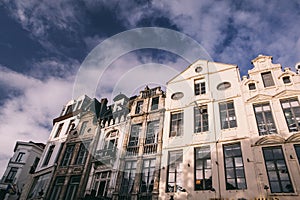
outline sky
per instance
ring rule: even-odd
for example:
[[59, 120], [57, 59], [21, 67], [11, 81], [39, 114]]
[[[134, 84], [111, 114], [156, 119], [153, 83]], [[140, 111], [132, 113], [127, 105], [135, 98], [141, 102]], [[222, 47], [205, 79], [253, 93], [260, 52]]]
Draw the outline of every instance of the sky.
[[[188, 0], [184, 1], [176, 0], [124, 0], [120, 1], [112, 0], [55, 0], [51, 1], [31, 0], [26, 1], [14, 0], [1, 0], [0, 5], [0, 118], [0, 178], [3, 173], [9, 159], [12, 155], [16, 141], [25, 141], [46, 142], [51, 130], [53, 118], [58, 116], [63, 106], [74, 97], [72, 92], [77, 75], [81, 65], [92, 50], [102, 42], [124, 31], [145, 27], [156, 27], [167, 28], [187, 35], [199, 43], [214, 61], [239, 65], [241, 75], [246, 75], [248, 70], [252, 68], [251, 61], [260, 54], [273, 56], [273, 62], [294, 69], [295, 64], [300, 61], [300, 2], [296, 0], [283, 1], [279, 0], [268, 1], [258, 0], [245, 1], [237, 0]], [[111, 100], [111, 93], [125, 92], [116, 90], [116, 85], [128, 86], [132, 91], [125, 93], [128, 97], [132, 95], [144, 86], [142, 82], [134, 86], [135, 81], [123, 81], [136, 77], [142, 79], [160, 74], [159, 78], [164, 83], [175, 74], [184, 70], [190, 64], [179, 56], [163, 50], [141, 49], [122, 55], [111, 64], [99, 83], [96, 95], [98, 99], [105, 97]], [[153, 84], [162, 83], [157, 80]], [[151, 68], [148, 63], [154, 63]], [[161, 71], [155, 69], [158, 65]]]

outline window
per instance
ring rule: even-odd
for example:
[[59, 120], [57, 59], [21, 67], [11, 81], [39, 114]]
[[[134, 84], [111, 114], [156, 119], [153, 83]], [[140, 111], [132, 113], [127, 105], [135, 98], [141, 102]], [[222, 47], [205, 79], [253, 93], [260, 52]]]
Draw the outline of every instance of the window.
[[[43, 198], [47, 189], [46, 188], [50, 180], [51, 176], [52, 173], [50, 172], [45, 174], [44, 174], [40, 176], [35, 177], [27, 197], [26, 199], [44, 199], [40, 197], [42, 196]], [[45, 192], [41, 195], [41, 191]]]
[[125, 164], [125, 168], [123, 174], [122, 184], [121, 189], [121, 193], [126, 194], [128, 194], [132, 192], [135, 179], [136, 167], [136, 161], [126, 161]]
[[146, 135], [145, 144], [150, 144], [157, 143], [157, 139], [159, 131], [159, 121], [157, 120], [158, 121], [154, 121], [148, 122], [147, 130]]
[[167, 183], [166, 192], [173, 192], [184, 191], [184, 189], [182, 186], [182, 181], [183, 183], [182, 176], [182, 172], [183, 168], [182, 164], [183, 160], [183, 154], [182, 150], [178, 151], [175, 151], [169, 152], [168, 164], [167, 177]]
[[297, 156], [299, 164], [300, 166], [300, 144], [298, 144], [294, 145], [294, 146]]
[[148, 159], [143, 161], [143, 165], [141, 177], [140, 188], [140, 192], [152, 193], [154, 184], [154, 180], [155, 166], [155, 159]]
[[55, 145], [51, 145], [48, 150], [45, 160], [44, 159], [43, 166], [49, 165], [48, 164], [52, 155], [53, 151], [55, 147]]
[[253, 105], [254, 110], [257, 124], [258, 129], [260, 137], [262, 135], [274, 134], [277, 133], [275, 124], [273, 118], [271, 108], [269, 103], [263, 103], [261, 104]]
[[40, 158], [38, 157], [36, 157], [33, 164], [30, 169], [30, 172], [28, 173], [33, 174], [34, 173], [40, 160]]
[[15, 167], [11, 167], [9, 172], [5, 180], [5, 183], [13, 183], [14, 180], [18, 170], [19, 169]]
[[194, 132], [196, 133], [208, 131], [208, 112], [207, 107], [206, 105], [202, 105], [204, 106], [194, 107]]
[[79, 135], [83, 135], [87, 126], [88, 121], [84, 121], [81, 126], [81, 128], [79, 134]]
[[183, 134], [183, 112], [179, 112], [177, 113], [171, 113], [171, 117], [170, 132], [169, 137], [180, 136], [184, 135]]
[[152, 97], [151, 110], [155, 110], [158, 109], [159, 101], [159, 97], [154, 97], [153, 99]]
[[22, 159], [25, 154], [24, 152], [19, 152], [19, 153], [15, 161], [16, 162], [22, 162]]
[[211, 159], [210, 146], [204, 146], [206, 147], [195, 148], [195, 165], [194, 169], [195, 177], [195, 190], [208, 190], [212, 189], [212, 180]]
[[65, 134], [67, 134], [72, 130], [73, 130], [75, 126], [74, 122], [76, 121], [73, 119], [72, 121], [71, 119], [67, 130]]
[[291, 83], [290, 76], [284, 76], [283, 78], [282, 76], [283, 83], [286, 84], [287, 84]]
[[172, 94], [171, 97], [172, 100], [178, 100], [184, 97], [184, 93], [182, 92], [176, 92]]
[[247, 188], [245, 176], [244, 168], [241, 149], [240, 143], [236, 143], [236, 144], [223, 145], [224, 159], [225, 174], [226, 186], [226, 190], [230, 190], [245, 189]]
[[138, 101], [136, 105], [135, 115], [136, 114], [140, 114], [142, 111], [143, 101]]
[[68, 187], [65, 198], [63, 199], [68, 200], [72, 200], [76, 199], [77, 195], [75, 194], [77, 193], [80, 182], [80, 180], [81, 176], [72, 176], [69, 182]]
[[110, 182], [110, 177], [111, 171], [103, 171], [105, 172], [96, 173], [95, 176], [94, 189], [96, 192], [96, 197], [107, 197], [107, 194]]
[[64, 184], [65, 178], [66, 177], [57, 177], [55, 181], [55, 184], [52, 191], [50, 198], [50, 200], [55, 200], [59, 199], [59, 196], [61, 193], [62, 188]]
[[291, 98], [293, 99], [280, 100], [281, 104], [285, 117], [288, 127], [290, 132], [296, 132], [300, 130], [300, 106], [297, 98]]
[[273, 147], [267, 147], [263, 148], [263, 153], [267, 172], [270, 188], [272, 193], [290, 193], [294, 192], [294, 191], [286, 164], [283, 152], [281, 146], [275, 146]]
[[231, 83], [229, 82], [223, 82], [217, 85], [217, 90], [221, 91], [224, 90], [225, 90], [231, 87]]
[[77, 156], [76, 163], [77, 165], [81, 165], [85, 164], [86, 159], [89, 153], [88, 148], [89, 150], [89, 142], [85, 142], [80, 144], [80, 148]]
[[80, 108], [82, 101], [81, 99], [77, 104], [76, 109], [77, 110]]
[[67, 107], [66, 114], [68, 114], [72, 113], [73, 109], [73, 107], [75, 104], [71, 105], [70, 105]]
[[130, 136], [128, 144], [129, 147], [136, 146], [138, 145], [139, 140], [139, 136], [142, 129], [142, 124], [134, 124], [136, 125], [132, 125], [131, 130]]
[[248, 86], [249, 90], [255, 90], [256, 88], [256, 87], [255, 83], [249, 83]]
[[68, 145], [66, 148], [64, 156], [62, 160], [61, 166], [68, 166], [70, 163], [72, 156], [74, 148], [74, 145]]
[[229, 102], [219, 103], [220, 114], [221, 128], [222, 129], [226, 129], [230, 128], [237, 127], [235, 112], [233, 100]]
[[264, 87], [268, 87], [273, 86], [275, 85], [273, 80], [271, 72], [269, 71], [270, 72], [266, 72], [261, 74], [264, 86]]
[[59, 125], [56, 132], [55, 137], [54, 135], [55, 138], [59, 136], [61, 131], [63, 127], [63, 123], [61, 124], [59, 124]]
[[201, 80], [195, 80], [194, 83], [194, 91], [195, 95], [205, 94], [206, 92], [205, 83], [203, 79], [199, 79]]

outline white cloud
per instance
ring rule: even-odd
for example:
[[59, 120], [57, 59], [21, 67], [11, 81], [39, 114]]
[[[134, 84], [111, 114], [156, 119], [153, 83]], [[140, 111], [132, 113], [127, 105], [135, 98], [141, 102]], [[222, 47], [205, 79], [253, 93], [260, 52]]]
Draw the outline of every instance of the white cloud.
[[0, 115], [0, 131], [1, 135], [0, 148], [0, 174], [3, 174], [3, 171], [6, 166], [8, 161], [6, 158], [12, 155], [14, 146], [16, 141], [27, 141], [31, 140], [35, 142], [46, 142], [50, 132], [49, 128], [52, 128], [52, 120], [59, 115], [63, 105], [71, 99], [73, 82], [72, 78], [66, 78], [62, 79], [58, 78], [49, 78], [43, 81], [12, 71], [5, 67], [1, 66], [0, 69], [0, 79], [1, 87], [5, 87], [10, 90], [15, 90], [19, 91], [18, 96], [10, 96], [10, 98], [5, 100], [4, 104], [1, 106]]

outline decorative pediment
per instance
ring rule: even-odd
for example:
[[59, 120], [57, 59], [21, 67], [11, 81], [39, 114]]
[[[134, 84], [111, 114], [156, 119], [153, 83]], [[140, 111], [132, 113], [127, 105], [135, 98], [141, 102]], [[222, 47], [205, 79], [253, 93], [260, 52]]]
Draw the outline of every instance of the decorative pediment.
[[262, 145], [273, 144], [281, 144], [285, 142], [285, 139], [282, 137], [278, 135], [269, 135], [261, 138], [256, 142], [255, 143], [256, 146]]
[[255, 95], [255, 96], [248, 99], [247, 102], [252, 103], [263, 101], [270, 100], [272, 99], [272, 96], [263, 94], [257, 94], [259, 95]]
[[300, 94], [300, 90], [284, 90], [274, 95], [273, 97], [280, 98], [284, 98], [289, 97], [296, 96]]
[[258, 81], [257, 80], [251, 79], [247, 79], [244, 83], [244, 85], [246, 85], [250, 83], [256, 83], [257, 85]]
[[294, 76], [295, 74], [295, 72], [290, 71], [286, 71], [284, 72], [277, 78], [280, 79], [285, 76]]
[[292, 142], [300, 142], [300, 132], [292, 135], [288, 138], [287, 138], [286, 142], [289, 142], [287, 143]]
[[193, 106], [199, 105], [206, 104], [213, 101], [211, 100], [213, 99], [206, 98], [202, 98], [200, 99], [192, 102], [188, 105], [195, 105]]

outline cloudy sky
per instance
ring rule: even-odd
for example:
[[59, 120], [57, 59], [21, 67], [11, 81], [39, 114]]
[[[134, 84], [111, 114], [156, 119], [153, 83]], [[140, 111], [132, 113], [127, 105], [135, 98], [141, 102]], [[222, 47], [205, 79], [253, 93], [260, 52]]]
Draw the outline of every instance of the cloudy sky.
[[[28, 1], [12, 0], [1, 0], [0, 5], [0, 92], [0, 132], [1, 136], [0, 147], [0, 174], [2, 174], [17, 140], [27, 141], [46, 142], [51, 128], [52, 119], [59, 114], [64, 104], [73, 97], [72, 91], [77, 74], [81, 64], [92, 49], [105, 40], [119, 33], [136, 28], [147, 27], [162, 27], [181, 32], [194, 39], [204, 48], [214, 61], [239, 65], [242, 76], [251, 68], [251, 60], [259, 54], [272, 55], [274, 63], [280, 63], [284, 66], [289, 66], [293, 68], [296, 62], [300, 61], [300, 3], [296, 0], [283, 1], [279, 0], [268, 1], [256, 0], [246, 1], [230, 0], [226, 1], [196, 0], [187, 1], [173, 0], [124, 0], [120, 1], [112, 0], [56, 0], [50, 1], [32, 0]], [[189, 64], [183, 59], [167, 51], [142, 49], [121, 56], [113, 63], [101, 82], [101, 88], [97, 93], [97, 98], [108, 97], [113, 91], [117, 93], [115, 84], [124, 85], [130, 74], [139, 74], [142, 79], [148, 77], [156, 77], [157, 72], [162, 75], [159, 79], [168, 79], [178, 72], [183, 70]], [[129, 97], [142, 86], [142, 81], [134, 87], [135, 81], [131, 81], [131, 93], [125, 92]], [[148, 63], [158, 63], [150, 67]], [[155, 79], [154, 84], [160, 83]], [[154, 68], [159, 67], [160, 72]]]

